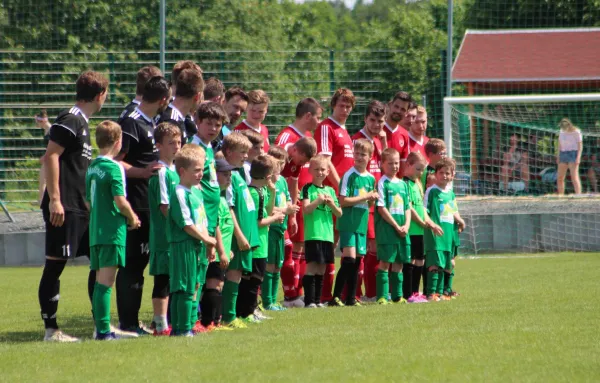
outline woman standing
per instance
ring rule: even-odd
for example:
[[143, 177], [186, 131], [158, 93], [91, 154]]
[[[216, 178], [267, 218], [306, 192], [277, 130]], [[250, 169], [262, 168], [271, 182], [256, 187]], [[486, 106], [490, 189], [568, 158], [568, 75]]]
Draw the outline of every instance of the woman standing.
[[558, 170], [557, 179], [558, 195], [563, 195], [565, 188], [565, 180], [567, 168], [570, 172], [575, 194], [581, 194], [581, 184], [579, 174], [579, 168], [583, 146], [582, 141], [582, 135], [579, 129], [567, 118], [563, 118], [559, 124], [560, 129], [559, 140]]

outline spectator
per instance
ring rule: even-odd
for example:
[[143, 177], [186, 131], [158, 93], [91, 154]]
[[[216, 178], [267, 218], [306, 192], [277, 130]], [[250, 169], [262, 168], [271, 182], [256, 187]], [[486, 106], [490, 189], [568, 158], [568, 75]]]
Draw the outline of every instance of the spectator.
[[530, 177], [529, 162], [529, 158], [528, 154], [521, 145], [519, 135], [513, 134], [510, 138], [508, 150], [503, 155], [503, 159], [501, 173], [501, 179], [499, 187], [500, 191], [508, 193], [509, 192], [519, 193], [520, 192], [527, 192], [529, 185]]
[[600, 156], [598, 156], [597, 151], [600, 146], [600, 139], [596, 139], [593, 145], [590, 146], [587, 157], [587, 161], [589, 165], [586, 173], [593, 192], [596, 193], [598, 192], [597, 180], [598, 175], [600, 172]]
[[559, 124], [560, 129], [559, 138], [559, 155], [557, 161], [558, 166], [557, 185], [559, 195], [563, 195], [565, 187], [565, 180], [567, 169], [569, 170], [575, 193], [576, 194], [581, 194], [581, 184], [579, 176], [579, 168], [583, 146], [582, 143], [582, 135], [580, 130], [567, 118], [563, 118]]

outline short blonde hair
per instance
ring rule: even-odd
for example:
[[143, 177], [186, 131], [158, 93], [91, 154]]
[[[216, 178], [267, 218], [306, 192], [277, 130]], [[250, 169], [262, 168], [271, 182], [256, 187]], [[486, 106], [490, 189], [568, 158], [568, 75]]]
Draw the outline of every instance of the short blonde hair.
[[359, 139], [355, 141], [354, 142], [354, 150], [364, 150], [368, 152], [369, 156], [372, 156], [374, 151], [374, 147], [371, 141], [370, 141], [366, 139]]
[[382, 152], [381, 157], [381, 161], [382, 163], [389, 159], [389, 158], [393, 156], [398, 156], [399, 158], [399, 151], [394, 148], [387, 148]]
[[443, 151], [446, 150], [446, 146], [443, 140], [436, 138], [432, 138], [426, 143], [424, 148], [427, 155], [432, 154], [438, 154]]
[[325, 164], [327, 168], [330, 162], [330, 157], [326, 155], [322, 154], [317, 154], [317, 155], [311, 158], [310, 161], [309, 166], [311, 167], [314, 165], [321, 164]]
[[273, 145], [269, 147], [268, 154], [274, 158], [278, 161], [286, 162], [288, 159], [288, 154], [286, 150], [279, 146]]
[[185, 144], [181, 149], [176, 155], [174, 159], [174, 163], [176, 167], [177, 173], [180, 174], [180, 169], [187, 169], [193, 166], [199, 162], [205, 161], [206, 156], [205, 152], [203, 148], [195, 144]]
[[98, 148], [103, 149], [112, 147], [117, 141], [121, 139], [122, 135], [122, 131], [120, 125], [115, 122], [108, 120], [106, 120], [97, 125], [95, 135]]
[[168, 122], [161, 122], [156, 128], [154, 132], [154, 139], [157, 144], [162, 144], [165, 137], [170, 137], [168, 138], [177, 137], [181, 137], [182, 135], [181, 131], [178, 126]]
[[222, 147], [223, 154], [226, 154], [227, 151], [233, 151], [244, 150], [248, 151], [253, 145], [246, 136], [239, 132], [233, 132], [224, 137]]
[[421, 163], [426, 164], [427, 162], [425, 158], [420, 152], [416, 151], [414, 152], [410, 152], [407, 158], [407, 164], [412, 165], [418, 162]]
[[258, 145], [262, 143], [264, 143], [264, 137], [259, 133], [253, 130], [247, 129], [239, 132], [243, 135], [249, 140], [252, 146]]
[[261, 89], [256, 89], [258, 90], [253, 90], [248, 93], [248, 103], [251, 104], [267, 104], [271, 101], [270, 100], [266, 92]]
[[427, 114], [427, 112], [426, 108], [420, 105], [418, 105], [417, 108], [417, 114]]

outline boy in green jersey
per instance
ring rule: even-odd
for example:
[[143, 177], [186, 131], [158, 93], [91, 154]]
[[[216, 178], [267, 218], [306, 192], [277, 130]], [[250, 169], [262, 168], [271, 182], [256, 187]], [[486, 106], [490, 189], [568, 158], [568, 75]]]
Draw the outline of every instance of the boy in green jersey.
[[238, 170], [242, 176], [243, 176], [249, 186], [251, 180], [250, 171], [252, 162], [260, 155], [264, 155], [264, 150], [265, 142], [264, 137], [259, 133], [253, 130], [248, 129], [239, 131], [242, 134], [250, 141], [252, 145], [248, 152], [248, 155], [242, 167]]
[[246, 273], [242, 278], [239, 288], [239, 297], [237, 303], [237, 316], [247, 323], [255, 323], [267, 318], [257, 309], [258, 291], [263, 279], [267, 263], [269, 226], [273, 223], [282, 223], [285, 217], [282, 211], [273, 212], [275, 198], [269, 198], [274, 195], [275, 186], [271, 179], [275, 163], [274, 159], [267, 155], [260, 155], [252, 161], [250, 172], [251, 180], [249, 188], [254, 204], [257, 208], [258, 214], [258, 232], [260, 245], [253, 251], [252, 268], [251, 273]]
[[96, 141], [101, 154], [90, 165], [86, 174], [86, 203], [90, 210], [89, 237], [90, 243], [90, 269], [96, 271], [97, 277], [93, 292], [92, 305], [93, 314], [96, 327], [96, 340], [112, 340], [117, 338], [110, 328], [110, 304], [112, 287], [115, 281], [117, 268], [125, 266], [125, 251], [127, 227], [140, 228], [140, 222], [126, 198], [124, 169], [114, 158], [121, 151], [121, 128], [116, 122], [104, 121], [96, 127]]
[[270, 146], [268, 154], [272, 157], [275, 164], [271, 181], [275, 186], [274, 192], [269, 194], [269, 199], [273, 200], [275, 212], [281, 212], [284, 216], [282, 223], [274, 222], [270, 225], [268, 235], [268, 252], [266, 270], [261, 287], [261, 295], [263, 307], [267, 310], [274, 311], [283, 311], [287, 309], [277, 302], [277, 298], [279, 286], [280, 271], [284, 261], [285, 243], [285, 234], [288, 222], [288, 216], [297, 213], [299, 209], [298, 205], [293, 204], [289, 193], [287, 181], [281, 174], [288, 159], [288, 154], [286, 150], [279, 146]]
[[[242, 273], [252, 273], [252, 251], [260, 245], [258, 233], [258, 208], [254, 203], [246, 182], [239, 172], [233, 171], [231, 179], [231, 185], [226, 192], [227, 202], [230, 208], [234, 229], [234, 239], [232, 243], [233, 258], [230, 262], [228, 268], [222, 294], [223, 299], [222, 312], [222, 318], [223, 324], [232, 328], [246, 328], [245, 323], [236, 318], [236, 307]], [[249, 140], [239, 132], [233, 132], [224, 138], [222, 150], [226, 161], [231, 165], [239, 169], [243, 164], [248, 155], [248, 151], [252, 146]]]
[[323, 278], [327, 264], [335, 263], [334, 254], [334, 235], [333, 214], [338, 218], [343, 215], [334, 189], [323, 184], [329, 173], [329, 156], [320, 154], [310, 159], [309, 171], [312, 177], [312, 182], [305, 185], [302, 189], [300, 197], [303, 207], [305, 254], [307, 265], [306, 272], [302, 280], [305, 293], [304, 303], [306, 308], [325, 307], [320, 301], [322, 290]]
[[431, 138], [425, 145], [424, 149], [426, 155], [429, 162], [427, 165], [425, 170], [421, 176], [421, 180], [423, 187], [425, 190], [431, 186], [435, 183], [435, 164], [442, 159], [446, 157], [446, 146], [443, 140], [436, 138]]
[[[203, 247], [203, 251], [210, 252], [212, 258], [215, 252], [217, 253], [220, 261], [226, 256], [222, 244], [221, 235], [218, 225], [218, 212], [221, 192], [217, 178], [215, 163], [215, 157], [211, 142], [216, 139], [222, 128], [223, 124], [228, 121], [227, 114], [221, 105], [214, 102], [207, 102], [199, 105], [195, 115], [195, 121], [198, 131], [193, 137], [191, 143], [198, 145], [203, 148], [206, 154], [206, 159], [204, 167], [202, 180], [200, 182], [200, 189], [195, 189], [196, 192], [200, 192], [204, 201], [208, 220], [208, 231], [209, 235], [215, 237], [217, 243], [216, 247]], [[201, 261], [198, 272], [199, 291], [201, 292], [206, 281], [209, 264], [206, 262], [207, 258], [203, 253], [199, 256]], [[196, 333], [207, 331], [207, 328], [198, 319], [198, 301], [193, 302], [195, 309], [192, 315], [195, 323], [193, 331]], [[210, 301], [207, 300], [208, 307], [202, 307], [210, 312], [213, 308]], [[204, 320], [205, 325], [208, 320]]]
[[216, 239], [208, 235], [206, 211], [201, 193], [196, 193], [192, 190], [199, 184], [204, 168], [205, 154], [203, 149], [196, 145], [188, 144], [181, 149], [174, 159], [175, 164], [181, 183], [176, 187], [175, 192], [171, 195], [168, 222], [170, 249], [170, 262], [169, 266], [170, 278], [172, 335], [185, 336], [193, 336], [193, 302], [199, 286], [197, 274], [201, 263], [199, 256], [208, 253], [200, 251], [202, 246], [216, 246]]
[[410, 196], [411, 212], [411, 222], [408, 234], [410, 235], [411, 247], [412, 278], [405, 276], [404, 280], [408, 279], [412, 279], [410, 289], [411, 293], [408, 299], [408, 303], [423, 303], [427, 302], [425, 295], [419, 293], [419, 288], [421, 276], [423, 277], [423, 291], [425, 292], [427, 273], [427, 269], [424, 268], [425, 259], [424, 242], [423, 236], [425, 228], [432, 229], [436, 235], [443, 235], [442, 229], [431, 221], [423, 205], [424, 189], [421, 181], [421, 177], [426, 166], [426, 160], [420, 152], [416, 151], [410, 153], [407, 158], [404, 170], [404, 180], [408, 186]]
[[447, 300], [452, 299], [448, 296], [439, 297], [443, 293], [444, 279], [444, 270], [449, 273], [452, 271], [452, 265], [455, 241], [454, 226], [456, 222], [460, 230], [464, 229], [465, 224], [459, 214], [454, 193], [451, 184], [454, 176], [455, 162], [451, 159], [445, 158], [436, 163], [435, 170], [436, 183], [425, 192], [425, 206], [431, 220], [443, 229], [443, 235], [435, 236], [432, 229], [426, 229], [424, 235], [426, 266], [428, 270], [427, 283], [427, 299], [431, 301]]
[[[336, 277], [333, 298], [329, 304], [333, 306], [344, 306], [340, 299], [343, 289], [347, 284], [347, 292], [356, 292], [360, 263], [360, 258], [366, 254], [366, 238], [370, 206], [378, 199], [378, 194], [375, 188], [375, 178], [366, 170], [374, 150], [373, 144], [368, 139], [359, 139], [354, 142], [353, 156], [355, 165], [345, 173], [340, 181], [339, 194], [339, 202], [343, 212], [344, 219], [337, 221], [337, 228], [339, 232], [339, 240], [342, 253], [341, 266]], [[354, 293], [347, 293], [346, 305], [359, 306]]]
[[[392, 148], [387, 148], [382, 153], [382, 165], [383, 175], [380, 179], [377, 186], [378, 192], [377, 209], [375, 215], [375, 226], [377, 249], [377, 257], [379, 261], [378, 270], [376, 278], [377, 304], [390, 304], [387, 298], [390, 284], [392, 302], [407, 302], [402, 296], [402, 285], [403, 279], [402, 270], [403, 264], [410, 263], [410, 238], [408, 234], [411, 220], [410, 199], [408, 187], [405, 182], [395, 177], [400, 168], [400, 157], [398, 151]], [[388, 276], [389, 265], [392, 265], [391, 275]]]
[[223, 248], [223, 256], [219, 255], [219, 257], [209, 264], [206, 276], [206, 288], [202, 295], [201, 308], [202, 306], [202, 317], [201, 321], [203, 326], [209, 329], [222, 330], [230, 330], [230, 328], [220, 325], [221, 316], [222, 298], [221, 294], [226, 271], [231, 257], [231, 246], [233, 235], [233, 223], [230, 210], [225, 195], [226, 190], [231, 184], [231, 172], [236, 169], [228, 163], [224, 158], [219, 158], [215, 160], [215, 166], [217, 174], [217, 178], [221, 192], [218, 214], [218, 225], [221, 236], [221, 240]]
[[158, 125], [154, 133], [157, 148], [159, 152], [159, 162], [163, 167], [158, 170], [156, 174], [149, 178], [148, 197], [150, 213], [150, 235], [149, 239], [150, 265], [149, 273], [154, 277], [154, 285], [152, 294], [154, 336], [166, 336], [170, 334], [167, 319], [169, 288], [169, 243], [166, 234], [167, 218], [170, 198], [179, 182], [179, 178], [173, 164], [174, 158], [181, 146], [181, 131], [178, 126], [165, 122]]

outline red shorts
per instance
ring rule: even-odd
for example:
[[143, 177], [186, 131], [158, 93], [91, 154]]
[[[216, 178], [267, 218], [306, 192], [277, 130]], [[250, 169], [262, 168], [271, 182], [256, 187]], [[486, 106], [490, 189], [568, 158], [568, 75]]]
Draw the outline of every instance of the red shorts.
[[296, 214], [296, 220], [298, 228], [298, 229], [295, 235], [290, 235], [290, 238], [292, 242], [296, 243], [300, 242], [300, 243], [304, 242], [304, 227], [303, 214], [301, 201], [299, 201], [297, 205], [301, 208], [300, 209]]
[[367, 239], [375, 239], [375, 229], [374, 216], [374, 212], [370, 212], [369, 215], [368, 225], [367, 234]]

